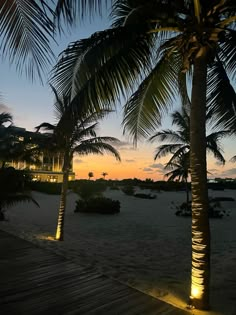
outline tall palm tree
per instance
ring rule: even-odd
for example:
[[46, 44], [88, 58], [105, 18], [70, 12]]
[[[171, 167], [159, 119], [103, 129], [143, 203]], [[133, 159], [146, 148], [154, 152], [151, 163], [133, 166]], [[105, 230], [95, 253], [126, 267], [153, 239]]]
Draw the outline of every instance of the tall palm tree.
[[191, 302], [193, 306], [202, 309], [209, 309], [210, 259], [210, 235], [208, 213], [208, 199], [206, 169], [206, 145], [205, 128], [206, 104], [218, 111], [220, 117], [217, 121], [235, 119], [236, 95], [229, 78], [236, 72], [236, 4], [234, 0], [213, 0], [209, 1], [197, 0], [180, 0], [176, 1], [162, 0], [114, 0], [111, 15], [113, 23], [110, 29], [93, 34], [90, 38], [81, 40], [73, 43], [63, 52], [55, 70], [52, 81], [61, 93], [72, 93], [75, 101], [81, 104], [86, 104], [87, 108], [91, 110], [95, 100], [98, 107], [110, 104], [119, 99], [121, 93], [130, 95], [138, 84], [138, 89], [134, 92], [124, 108], [124, 128], [133, 138], [135, 142], [142, 136], [149, 136], [159, 124], [162, 116], [174, 102], [176, 96], [180, 96], [183, 103], [189, 102], [186, 80], [191, 76], [190, 89], [191, 93], [190, 138], [191, 154], [190, 159], [192, 194], [192, 255]]
[[[55, 239], [61, 241], [62, 241], [64, 236], [64, 222], [66, 206], [66, 197], [68, 185], [68, 178], [71, 165], [74, 154], [83, 155], [95, 154], [102, 155], [105, 153], [111, 153], [120, 162], [120, 156], [117, 150], [111, 145], [119, 142], [118, 139], [111, 137], [98, 137], [96, 134], [97, 119], [102, 117], [104, 114], [100, 113], [100, 114], [85, 115], [80, 117], [70, 114], [68, 110], [70, 107], [70, 98], [66, 96], [62, 97], [59, 97], [55, 89], [53, 88], [56, 100], [54, 105], [56, 113], [57, 123], [53, 125], [49, 123], [43, 123], [36, 128], [38, 132], [41, 129], [53, 132], [48, 137], [49, 142], [54, 152], [57, 151], [61, 153], [64, 159], [63, 166], [63, 180], [61, 192], [61, 196], [58, 217], [58, 221]], [[47, 149], [48, 151], [48, 146], [46, 145]]]

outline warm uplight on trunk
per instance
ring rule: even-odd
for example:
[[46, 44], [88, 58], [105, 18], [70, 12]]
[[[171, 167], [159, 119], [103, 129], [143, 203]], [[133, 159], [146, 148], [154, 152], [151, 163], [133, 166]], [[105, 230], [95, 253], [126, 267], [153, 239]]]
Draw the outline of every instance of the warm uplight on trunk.
[[206, 166], [206, 134], [205, 130], [206, 110], [206, 89], [207, 67], [207, 49], [203, 47], [196, 58], [194, 64], [194, 68], [192, 88], [191, 110], [190, 121], [190, 154], [191, 176], [192, 200], [192, 260], [191, 283], [190, 302], [193, 307], [200, 309], [209, 309], [209, 296], [210, 274], [210, 235], [208, 211], [207, 167]]

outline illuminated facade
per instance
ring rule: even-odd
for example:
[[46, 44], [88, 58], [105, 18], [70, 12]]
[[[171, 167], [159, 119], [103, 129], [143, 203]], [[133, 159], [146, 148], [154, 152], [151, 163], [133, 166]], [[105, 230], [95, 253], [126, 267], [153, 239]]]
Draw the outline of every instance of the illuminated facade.
[[[63, 179], [63, 174], [62, 170], [63, 166], [63, 162], [64, 162], [62, 154], [58, 153], [54, 154], [47, 154], [41, 153], [39, 156], [39, 163], [29, 163], [23, 160], [12, 160], [7, 162], [8, 165], [20, 170], [29, 170], [32, 175], [32, 181], [52, 182], [56, 182], [60, 183]], [[18, 134], [17, 139], [18, 140], [14, 139], [13, 145], [17, 142], [19, 143], [24, 141], [25, 138], [31, 139], [35, 136], [35, 132], [26, 131], [26, 129], [17, 127], [10, 127]], [[75, 174], [73, 171], [73, 164], [71, 164], [71, 169], [69, 175], [69, 180], [75, 180]], [[33, 142], [31, 142], [30, 146], [34, 146]]]

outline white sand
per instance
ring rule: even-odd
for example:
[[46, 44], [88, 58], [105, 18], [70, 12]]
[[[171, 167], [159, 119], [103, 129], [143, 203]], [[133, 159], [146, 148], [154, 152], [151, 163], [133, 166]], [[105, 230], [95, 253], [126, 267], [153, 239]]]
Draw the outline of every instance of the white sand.
[[[95, 266], [101, 272], [118, 279], [140, 290], [185, 309], [188, 298], [190, 283], [191, 249], [191, 219], [174, 216], [175, 210], [173, 203], [180, 203], [185, 200], [185, 192], [165, 192], [157, 193], [157, 199], [151, 200], [141, 199], [124, 195], [121, 191], [107, 191], [105, 195], [121, 201], [121, 213], [117, 215], [107, 215], [74, 213], [76, 195], [72, 193], [68, 195], [68, 200], [65, 225], [65, 242], [55, 242], [42, 239], [49, 235], [54, 235], [56, 226], [59, 197], [34, 192], [35, 199], [39, 202], [41, 207], [37, 208], [34, 204], [22, 204], [8, 210], [7, 215], [10, 222], [0, 222], [0, 228], [48, 248], [58, 253], [75, 260], [82, 264]], [[231, 215], [222, 219], [211, 219], [212, 243], [212, 279], [211, 284], [212, 300], [212, 311], [207, 314], [236, 315], [236, 202], [223, 202], [224, 209], [231, 209]], [[209, 191], [209, 196], [229, 196], [236, 199], [236, 190], [226, 190], [224, 191]], [[192, 309], [191, 314], [205, 314]]]

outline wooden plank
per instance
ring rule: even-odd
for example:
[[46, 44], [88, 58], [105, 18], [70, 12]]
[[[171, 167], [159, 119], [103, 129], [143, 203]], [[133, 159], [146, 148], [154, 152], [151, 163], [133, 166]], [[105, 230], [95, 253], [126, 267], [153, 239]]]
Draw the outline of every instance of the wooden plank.
[[0, 289], [0, 306], [1, 314], [12, 315], [87, 315], [153, 315], [165, 313], [171, 315], [185, 315], [190, 314], [186, 311], [178, 309], [159, 300], [155, 299], [127, 286], [98, 273], [92, 268], [83, 267], [62, 257], [34, 245], [0, 230], [0, 248], [1, 252], [0, 263], [1, 276]]

